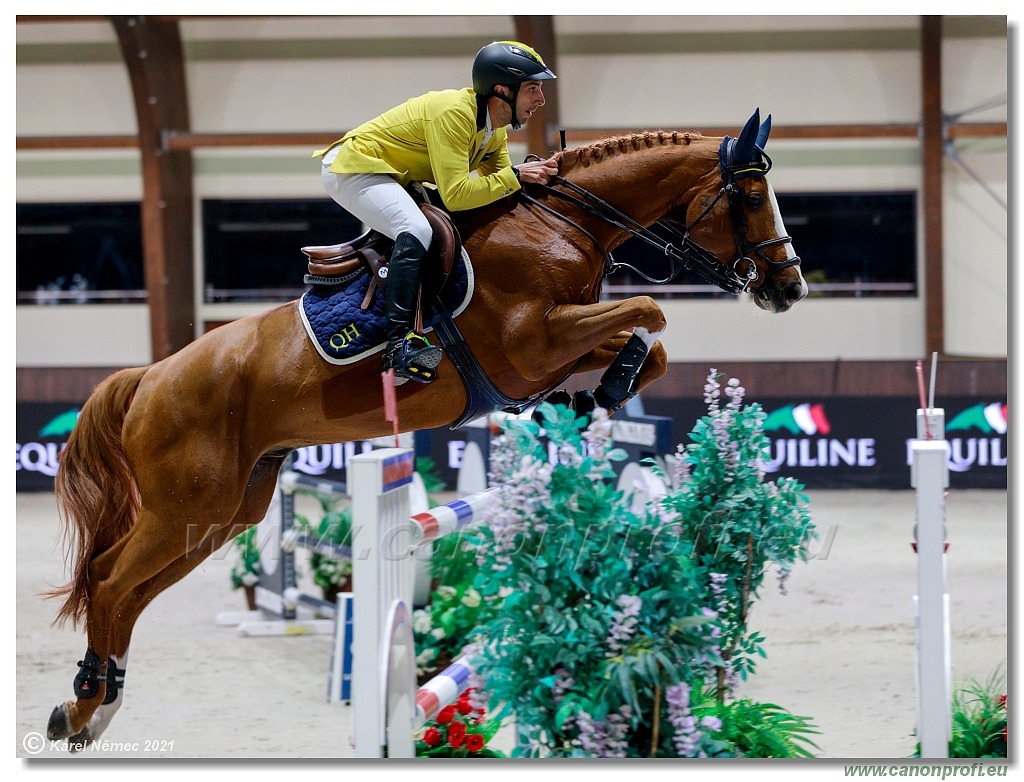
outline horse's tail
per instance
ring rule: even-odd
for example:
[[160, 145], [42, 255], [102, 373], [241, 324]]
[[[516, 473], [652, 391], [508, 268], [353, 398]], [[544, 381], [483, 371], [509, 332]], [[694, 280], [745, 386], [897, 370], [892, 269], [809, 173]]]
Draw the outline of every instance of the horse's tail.
[[75, 626], [84, 618], [90, 599], [90, 564], [97, 555], [111, 547], [130, 530], [139, 513], [140, 499], [137, 485], [126, 459], [122, 445], [122, 433], [124, 421], [146, 367], [120, 370], [102, 382], [86, 402], [65, 447], [61, 453], [55, 481], [55, 492], [64, 522], [65, 562], [71, 562], [71, 582], [45, 594], [50, 597], [65, 597], [55, 622], [62, 623], [70, 619]]

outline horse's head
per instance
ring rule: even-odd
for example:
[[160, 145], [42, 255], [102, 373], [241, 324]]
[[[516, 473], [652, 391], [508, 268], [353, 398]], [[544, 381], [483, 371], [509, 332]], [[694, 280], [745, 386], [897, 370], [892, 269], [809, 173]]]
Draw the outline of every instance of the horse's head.
[[771, 115], [762, 124], [757, 109], [736, 139], [726, 135], [720, 144], [717, 169], [706, 178], [705, 190], [689, 201], [685, 221], [691, 245], [686, 249], [697, 255], [703, 254], [702, 264], [706, 271], [711, 264], [719, 268], [712, 273], [720, 286], [733, 292], [749, 291], [760, 308], [776, 313], [784, 312], [807, 294], [807, 287], [800, 270], [800, 261], [786, 232], [774, 192], [766, 176], [771, 167], [771, 159], [763, 152], [771, 127]]

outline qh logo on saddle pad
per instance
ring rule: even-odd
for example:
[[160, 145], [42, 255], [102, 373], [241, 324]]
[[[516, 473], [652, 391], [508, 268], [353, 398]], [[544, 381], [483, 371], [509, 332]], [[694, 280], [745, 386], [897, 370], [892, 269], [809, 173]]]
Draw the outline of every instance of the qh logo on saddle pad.
[[[384, 351], [387, 339], [387, 322], [384, 297], [379, 290], [365, 311], [360, 307], [370, 284], [370, 275], [368, 271], [342, 287], [315, 286], [302, 295], [300, 310], [303, 323], [309, 336], [318, 352], [327, 362], [338, 365], [345, 365], [357, 362], [366, 357]], [[448, 312], [453, 319], [462, 313], [472, 297], [474, 286], [473, 268], [465, 249], [432, 307], [424, 307], [424, 331], [429, 332], [442, 314]]]

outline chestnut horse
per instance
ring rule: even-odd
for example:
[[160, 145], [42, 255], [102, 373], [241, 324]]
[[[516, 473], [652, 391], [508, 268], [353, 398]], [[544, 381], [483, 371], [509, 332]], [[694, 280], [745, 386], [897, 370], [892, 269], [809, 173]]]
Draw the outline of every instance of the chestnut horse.
[[[71, 582], [50, 594], [65, 599], [56, 620], [85, 624], [88, 648], [73, 685], [76, 699], [57, 706], [49, 718], [48, 736], [81, 748], [100, 735], [121, 703], [124, 671], [132, 628], [146, 605], [236, 535], [262, 520], [274, 493], [279, 470], [290, 450], [310, 445], [391, 435], [393, 425], [384, 417], [379, 356], [342, 366], [325, 362], [306, 336], [296, 301], [215, 329], [152, 366], [120, 370], [100, 384], [86, 403], [61, 457], [55, 488], [73, 550]], [[602, 279], [616, 265], [610, 251], [633, 234], [659, 246], [674, 267], [690, 266], [732, 293], [749, 292], [762, 309], [782, 313], [808, 292], [765, 174], [772, 163], [763, 150], [771, 124], [755, 111], [738, 138], [671, 132], [643, 133], [557, 153], [559, 176], [546, 188], [535, 187], [486, 207], [453, 216], [476, 274], [473, 297], [458, 319], [466, 343], [493, 387], [506, 399], [534, 401], [575, 373], [607, 368], [597, 402], [613, 410], [666, 371], [666, 351], [657, 339], [667, 322], [652, 297], [599, 302]], [[445, 361], [432, 384], [407, 383], [397, 389], [397, 415], [405, 432], [448, 425], [465, 417], [471, 386]], [[675, 238], [671, 243], [649, 229], [657, 222]]]

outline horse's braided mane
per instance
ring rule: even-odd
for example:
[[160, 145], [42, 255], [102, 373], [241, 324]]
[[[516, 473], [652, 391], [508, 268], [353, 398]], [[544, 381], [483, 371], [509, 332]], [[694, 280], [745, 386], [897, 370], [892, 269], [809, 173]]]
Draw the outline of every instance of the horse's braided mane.
[[694, 140], [704, 138], [701, 134], [695, 132], [661, 131], [648, 131], [648, 132], [628, 134], [603, 140], [589, 146], [564, 150], [556, 155], [560, 173], [564, 175], [569, 170], [577, 166], [587, 166], [628, 152], [663, 145], [688, 145]]

